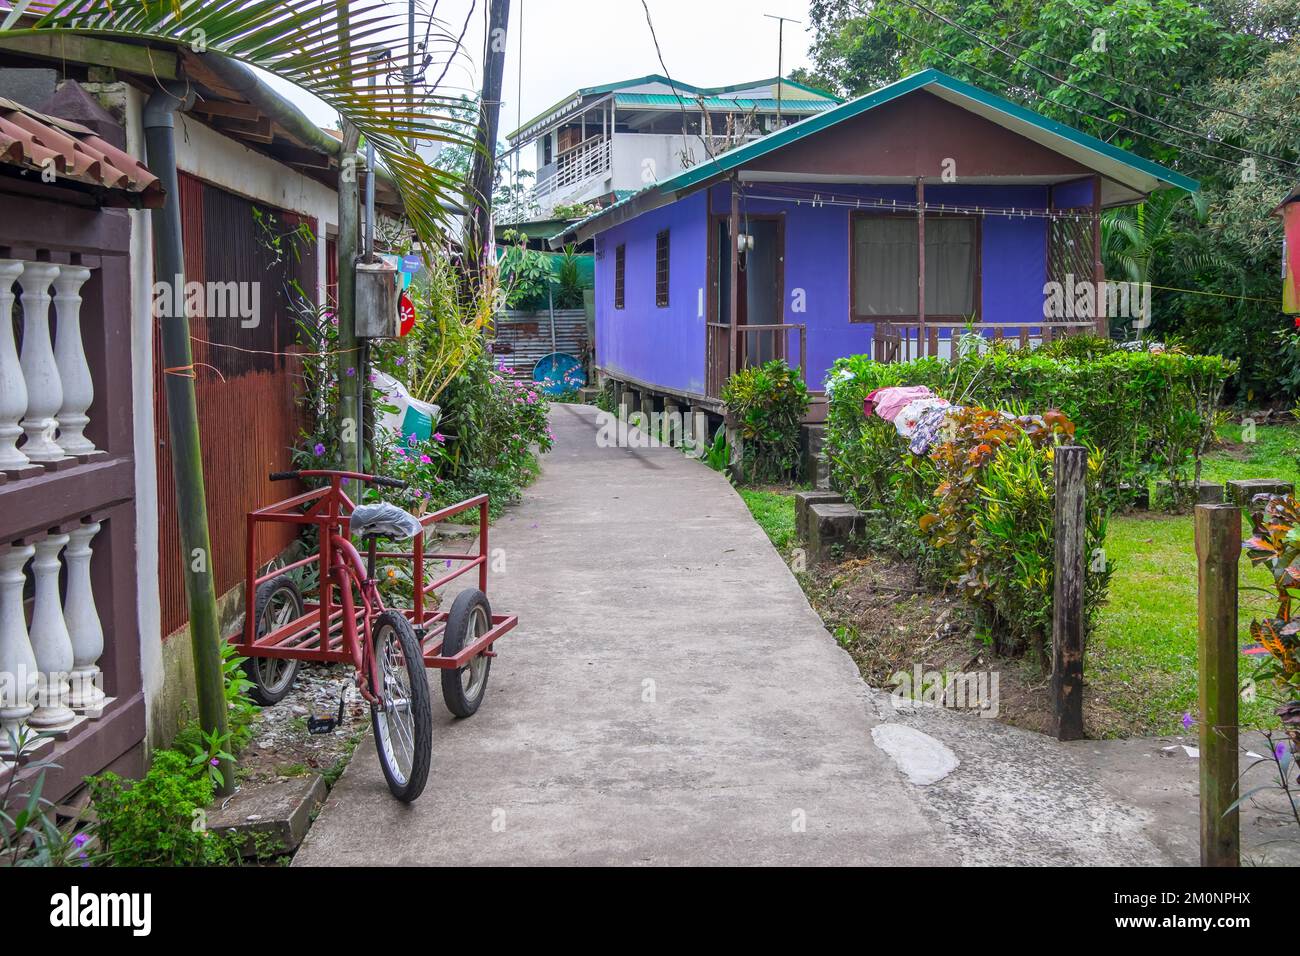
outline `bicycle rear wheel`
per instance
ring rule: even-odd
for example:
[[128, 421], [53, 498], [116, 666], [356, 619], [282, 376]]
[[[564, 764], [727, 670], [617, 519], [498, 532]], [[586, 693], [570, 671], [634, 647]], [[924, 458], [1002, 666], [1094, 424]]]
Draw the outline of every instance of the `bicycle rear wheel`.
[[397, 611], [389, 610], [379, 615], [372, 626], [373, 652], [381, 685], [374, 689], [383, 705], [371, 707], [373, 729], [381, 768], [391, 792], [398, 799], [408, 803], [415, 800], [425, 788], [431, 760], [432, 719], [429, 689], [420, 645], [408, 620]]

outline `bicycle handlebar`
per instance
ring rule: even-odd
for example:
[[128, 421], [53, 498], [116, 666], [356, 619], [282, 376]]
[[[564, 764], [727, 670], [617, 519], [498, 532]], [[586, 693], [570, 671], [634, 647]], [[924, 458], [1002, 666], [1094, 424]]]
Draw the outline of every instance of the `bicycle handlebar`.
[[310, 477], [315, 476], [353, 478], [358, 480], [401, 490], [408, 487], [408, 483], [399, 479], [382, 476], [351, 472], [324, 470], [294, 470], [288, 471], [273, 472], [269, 474], [269, 481], [295, 480], [305, 476]]

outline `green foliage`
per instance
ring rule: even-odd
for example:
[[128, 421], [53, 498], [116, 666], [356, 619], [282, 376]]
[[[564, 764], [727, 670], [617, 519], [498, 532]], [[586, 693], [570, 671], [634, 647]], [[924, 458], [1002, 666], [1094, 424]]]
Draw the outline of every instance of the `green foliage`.
[[557, 273], [557, 287], [555, 302], [556, 308], [567, 309], [574, 309], [583, 307], [585, 286], [581, 277], [575, 245], [569, 244], [564, 248]]
[[530, 311], [546, 306], [552, 276], [549, 256], [542, 252], [527, 248], [528, 235], [508, 229], [501, 237], [509, 244], [502, 253], [498, 266], [507, 308]]
[[110, 772], [87, 780], [98, 824], [96, 829], [109, 863], [119, 866], [181, 866], [214, 865], [233, 862], [239, 858], [234, 844], [229, 838], [209, 832], [203, 824], [203, 810], [213, 800], [214, 786], [211, 777], [176, 750], [156, 751], [149, 771], [140, 781], [128, 782]]
[[885, 485], [896, 480], [887, 473], [888, 447], [880, 448], [879, 426], [890, 427], [863, 414], [864, 399], [875, 388], [893, 385], [925, 385], [957, 404], [972, 403], [992, 408], [1058, 409], [1077, 425], [1079, 439], [1104, 453], [1099, 486], [1108, 497], [1118, 500], [1120, 484], [1144, 488], [1153, 478], [1167, 478], [1180, 487], [1192, 478], [1211, 437], [1215, 414], [1227, 378], [1235, 371], [1235, 363], [1213, 356], [1188, 355], [1177, 351], [1150, 352], [1121, 349], [1090, 337], [1076, 343], [1066, 340], [1032, 351], [993, 347], [984, 352], [964, 348], [951, 363], [930, 357], [904, 363], [880, 364], [863, 355], [838, 359], [827, 380], [831, 396], [826, 445], [833, 478], [842, 489], [871, 502], [888, 496]]
[[21, 763], [28, 772], [40, 771], [27, 792], [18, 792], [18, 774], [11, 771], [0, 789], [0, 867], [18, 867], [88, 865], [91, 858], [85, 846], [90, 833], [86, 830], [76, 833], [60, 828], [51, 802], [43, 796], [46, 770], [59, 766], [48, 759], [34, 758], [32, 749], [47, 736], [24, 727], [16, 733], [7, 731], [7, 742], [14, 757], [6, 758]]
[[731, 456], [731, 448], [727, 436], [725, 426], [719, 426], [710, 445], [706, 448], [702, 461], [710, 468], [716, 471], [725, 473], [730, 464]]
[[781, 359], [742, 369], [731, 376], [724, 384], [721, 395], [730, 416], [736, 423], [743, 441], [742, 474], [747, 481], [779, 480], [785, 477], [797, 466], [800, 424], [809, 404], [809, 396], [800, 370], [791, 368]]
[[557, 204], [552, 211], [552, 217], [558, 220], [578, 220], [583, 219], [595, 213], [599, 207], [592, 203], [581, 202], [568, 204]]
[[[1300, 503], [1292, 496], [1272, 495], [1252, 507], [1252, 535], [1244, 547], [1254, 567], [1263, 567], [1270, 573], [1276, 601], [1275, 615], [1252, 621], [1250, 628], [1252, 638], [1269, 652], [1269, 656], [1261, 660], [1254, 677], [1264, 685], [1274, 687], [1282, 716], [1293, 711], [1300, 702], [1300, 641], [1296, 610], [1293, 605], [1300, 590]], [[1300, 747], [1300, 711], [1295, 724], [1290, 728], [1294, 742]]]

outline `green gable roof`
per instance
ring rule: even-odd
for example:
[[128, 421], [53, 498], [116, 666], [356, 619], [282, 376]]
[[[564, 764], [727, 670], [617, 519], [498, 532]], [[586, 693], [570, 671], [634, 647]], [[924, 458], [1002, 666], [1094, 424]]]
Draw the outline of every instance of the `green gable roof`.
[[[1002, 97], [956, 79], [936, 69], [927, 69], [728, 151], [712, 159], [652, 184], [638, 193], [572, 225], [551, 242], [582, 229], [593, 234], [614, 223], [613, 211], [649, 194], [658, 193], [666, 203], [680, 193], [708, 182], [774, 151], [913, 92], [926, 89], [1015, 132], [1028, 136], [1112, 178], [1127, 170], [1136, 184], [1124, 183], [1136, 192], [1148, 192], [1165, 184], [1193, 192], [1199, 191], [1199, 182], [1163, 166], [1046, 117]], [[603, 219], [611, 221], [591, 230]]]

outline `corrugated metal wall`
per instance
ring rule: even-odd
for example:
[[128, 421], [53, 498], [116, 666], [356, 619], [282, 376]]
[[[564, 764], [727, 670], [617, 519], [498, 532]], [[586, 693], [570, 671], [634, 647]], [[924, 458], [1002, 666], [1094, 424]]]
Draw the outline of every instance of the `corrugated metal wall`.
[[[257, 326], [246, 328], [239, 317], [200, 316], [191, 319], [192, 336], [214, 344], [194, 340], [195, 386], [212, 548], [211, 563], [219, 595], [243, 580], [246, 512], [292, 492], [291, 486], [266, 480], [269, 472], [290, 467], [290, 452], [304, 423], [298, 397], [298, 360], [279, 353], [296, 352], [294, 320], [281, 293], [287, 281], [294, 278], [308, 295], [316, 295], [316, 244], [295, 242], [286, 234], [303, 220], [290, 212], [257, 207], [273, 214], [282, 249], [279, 262], [253, 212], [253, 203], [182, 173], [180, 183], [186, 281], [259, 283]], [[163, 635], [171, 634], [189, 620], [180, 550], [158, 336], [155, 329], [155, 421], [158, 439], [159, 565]], [[270, 561], [293, 540], [292, 527], [259, 533], [258, 562]]]
[[589, 342], [586, 314], [584, 310], [555, 310], [554, 348], [551, 333], [550, 316], [548, 312], [528, 313], [507, 312], [499, 314], [494, 318], [494, 337], [491, 348], [500, 362], [510, 369], [513, 379], [532, 381], [533, 368], [540, 358], [553, 352], [563, 352], [582, 359]]

